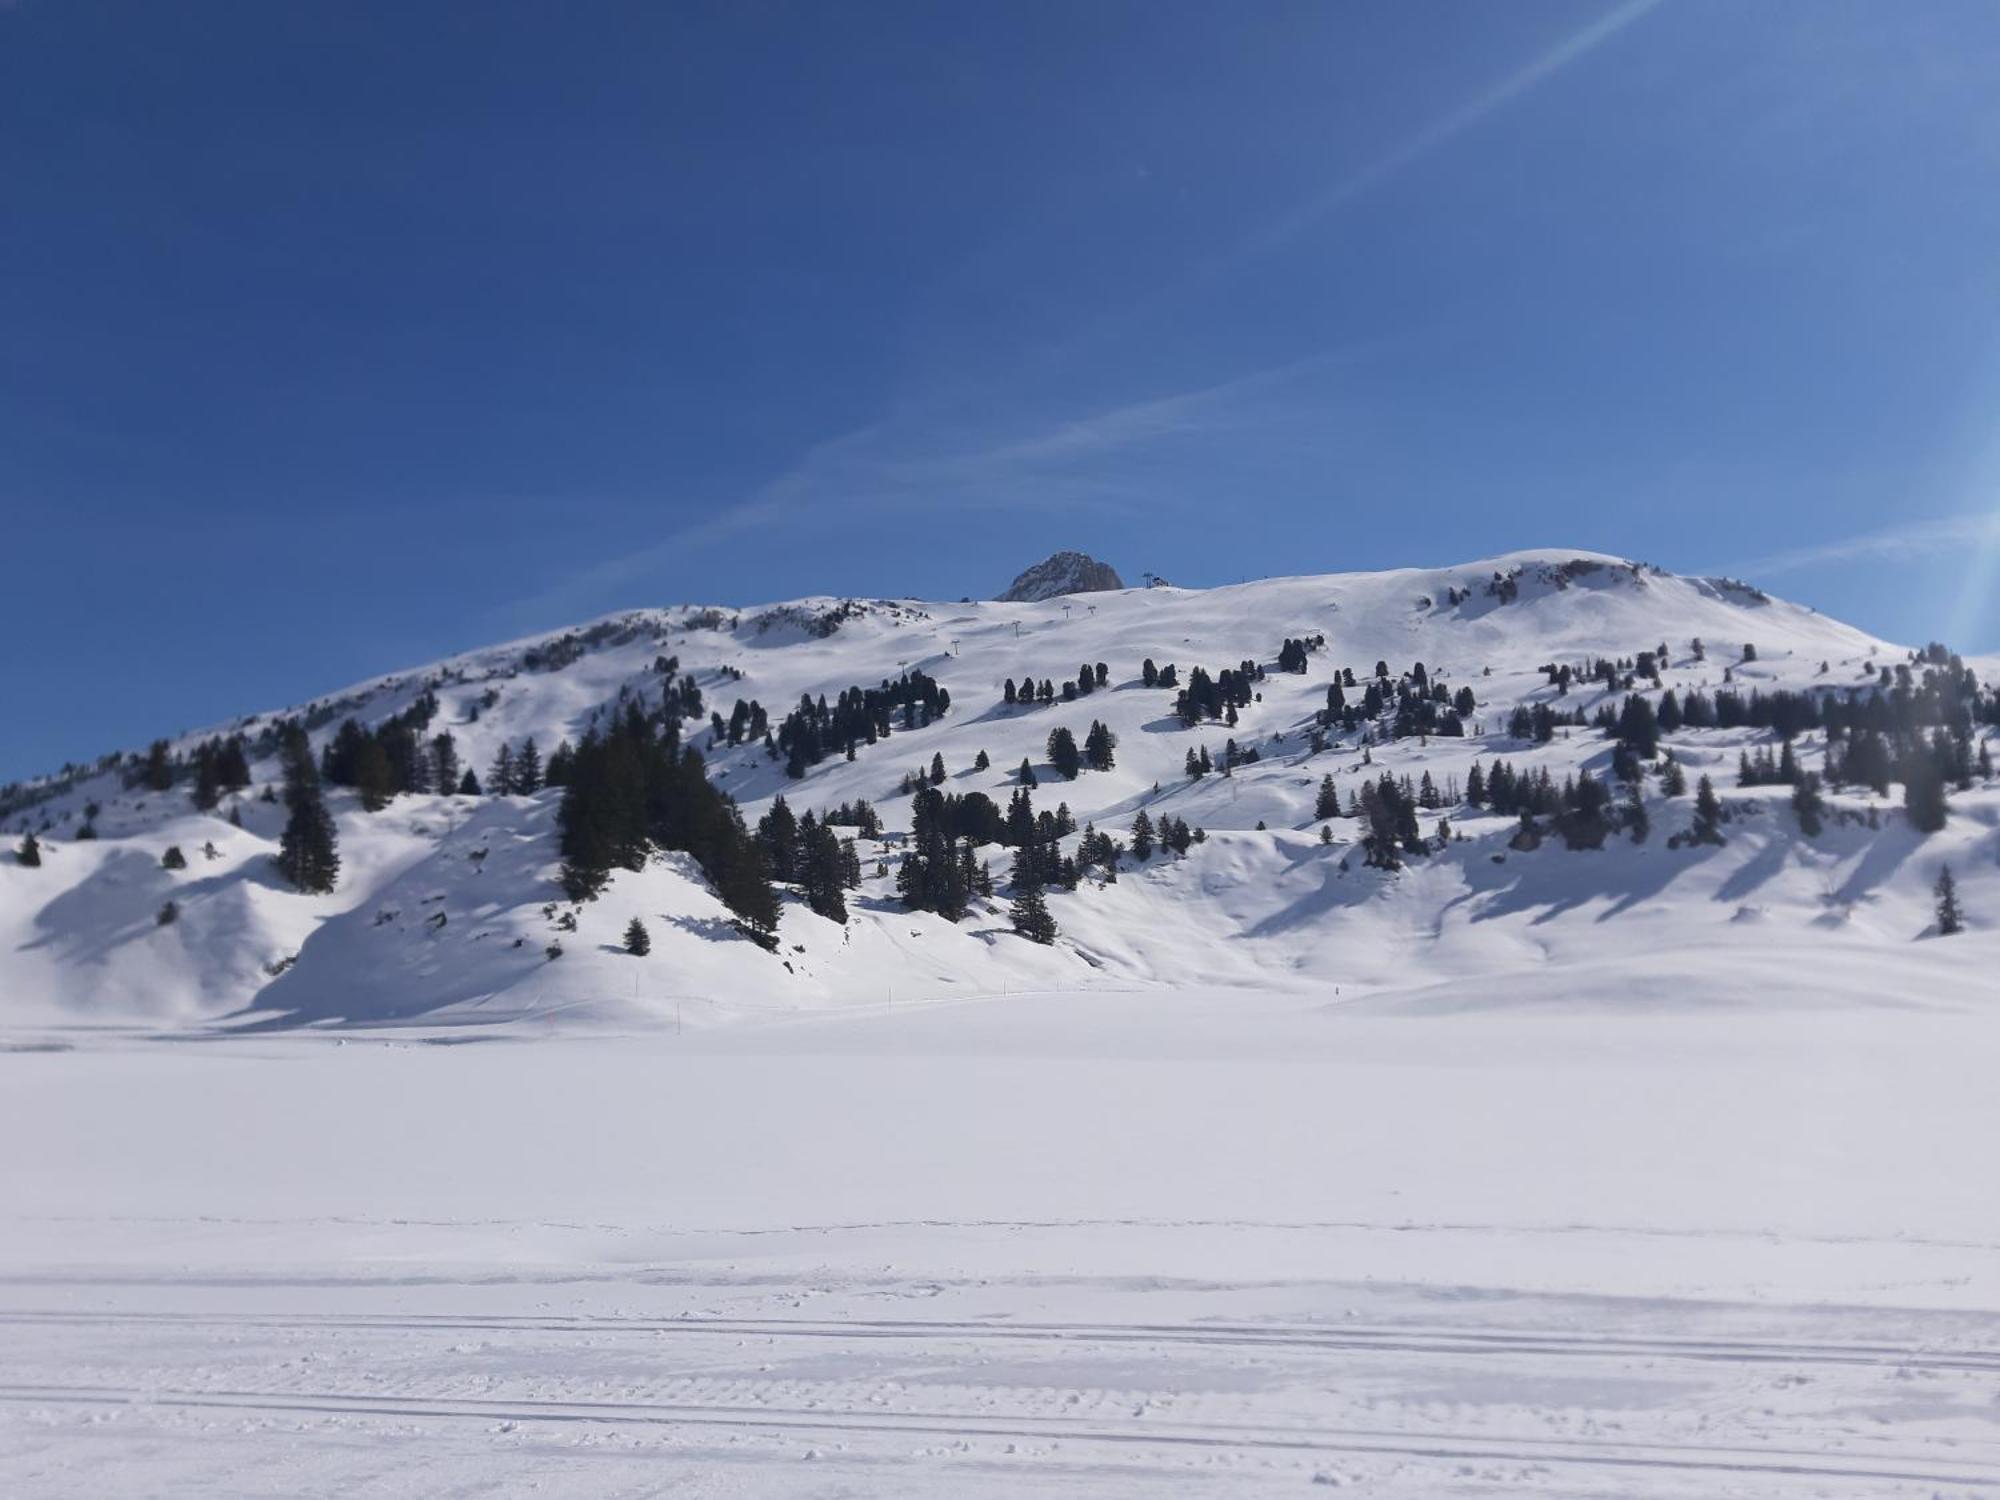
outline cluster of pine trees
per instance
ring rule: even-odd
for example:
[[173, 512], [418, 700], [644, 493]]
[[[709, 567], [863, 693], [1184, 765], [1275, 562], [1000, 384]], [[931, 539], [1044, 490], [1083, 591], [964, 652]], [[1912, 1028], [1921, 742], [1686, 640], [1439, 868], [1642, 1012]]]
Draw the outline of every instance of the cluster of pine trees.
[[746, 742], [768, 741], [770, 736], [768, 713], [757, 700], [746, 701], [738, 698], [726, 722], [718, 710], [711, 715], [711, 726], [715, 743], [734, 747]]
[[1190, 670], [1188, 684], [1176, 694], [1175, 711], [1184, 727], [1195, 727], [1206, 720], [1219, 719], [1234, 727], [1239, 710], [1253, 701], [1256, 691], [1255, 684], [1264, 678], [1264, 669], [1246, 658], [1235, 669], [1223, 668], [1212, 677], [1204, 668], [1197, 666]]
[[1024, 677], [1018, 686], [1013, 678], [1006, 679], [1003, 685], [1003, 701], [1006, 705], [1023, 707], [1046, 706], [1058, 700], [1071, 702], [1109, 687], [1109, 670], [1107, 662], [1082, 663], [1075, 678], [1056, 684], [1053, 680], [1044, 678], [1038, 683], [1032, 676]]
[[1172, 689], [1178, 686], [1177, 667], [1171, 663], [1159, 668], [1151, 658], [1147, 658], [1142, 662], [1141, 679], [1143, 686], [1150, 689], [1159, 688]]
[[865, 799], [857, 798], [854, 802], [841, 804], [823, 813], [820, 821], [832, 825], [856, 828], [858, 836], [874, 839], [881, 837], [882, 826], [879, 816], [873, 806]]
[[787, 774], [794, 779], [802, 778], [809, 767], [839, 752], [853, 760], [858, 743], [874, 744], [891, 733], [898, 716], [905, 731], [924, 727], [950, 710], [950, 693], [921, 670], [913, 670], [893, 681], [885, 680], [876, 688], [851, 687], [840, 692], [831, 705], [825, 697], [802, 696], [799, 706], [784, 718], [775, 736], [775, 751], [785, 757]]
[[862, 869], [853, 839], [841, 840], [828, 820], [819, 819], [809, 810], [802, 819], [795, 817], [781, 794], [758, 825], [758, 836], [773, 881], [797, 887], [811, 910], [835, 922], [847, 921], [845, 891], [860, 887]]
[[1303, 674], [1308, 670], [1308, 661], [1310, 653], [1324, 648], [1325, 638], [1323, 634], [1315, 634], [1299, 639], [1288, 638], [1284, 640], [1278, 653], [1277, 664], [1281, 671]]
[[974, 896], [991, 896], [992, 880], [986, 868], [976, 857], [974, 840], [955, 835], [946, 806], [947, 798], [933, 787], [920, 787], [913, 799], [911, 840], [896, 874], [897, 895], [910, 909], [934, 912], [955, 923], [964, 917]]
[[1544, 702], [1531, 705], [1517, 705], [1510, 715], [1508, 733], [1510, 737], [1545, 745], [1553, 739], [1558, 728], [1586, 725], [1587, 721], [1581, 710], [1567, 712], [1556, 710]]
[[364, 808], [375, 812], [400, 793], [464, 790], [449, 779], [458, 769], [457, 749], [448, 732], [426, 739], [425, 731], [438, 710], [438, 699], [428, 690], [408, 708], [371, 729], [352, 718], [345, 719], [322, 750], [318, 770], [326, 784], [356, 788]]
[[[1098, 771], [1109, 771], [1115, 764], [1116, 736], [1101, 721], [1093, 720], [1083, 746], [1080, 750], [1073, 734], [1066, 726], [1059, 726], [1051, 731], [1045, 744], [1046, 757], [1052, 769], [1065, 780], [1075, 780], [1085, 767]], [[1032, 767], [1023, 762], [1027, 775], [1022, 778], [1024, 785], [1035, 785], [1027, 777], [1033, 775]]]
[[1136, 814], [1130, 830], [1130, 849], [1134, 858], [1142, 863], [1148, 861], [1156, 848], [1178, 855], [1185, 855], [1193, 844], [1203, 842], [1206, 837], [1205, 831], [1199, 828], [1191, 829], [1184, 819], [1177, 818], [1170, 814], [1162, 817], [1157, 825], [1143, 809]]
[[573, 900], [585, 901], [599, 894], [614, 868], [639, 870], [652, 849], [685, 851], [693, 856], [743, 932], [767, 947], [775, 945], [778, 906], [761, 843], [747, 830], [734, 801], [711, 784], [698, 751], [680, 744], [677, 717], [663, 716], [658, 725], [635, 698], [602, 734], [594, 725], [575, 749], [559, 809], [563, 891]]
[[1384, 732], [1395, 739], [1429, 736], [1459, 737], [1464, 734], [1464, 721], [1476, 708], [1472, 689], [1463, 686], [1453, 695], [1443, 682], [1428, 678], [1422, 663], [1415, 663], [1412, 672], [1393, 682], [1380, 675], [1359, 686], [1357, 698], [1349, 699], [1347, 689], [1357, 687], [1351, 669], [1338, 673], [1328, 686], [1325, 707], [1316, 715], [1320, 728], [1352, 732], [1377, 722], [1386, 714], [1393, 715]]
[[160, 792], [171, 790], [179, 781], [191, 775], [194, 783], [191, 795], [196, 806], [205, 812], [217, 806], [224, 792], [246, 788], [251, 782], [247, 745], [241, 733], [223, 737], [213, 737], [198, 744], [188, 756], [174, 756], [166, 739], [152, 741], [144, 757], [127, 769], [125, 780], [127, 787]]

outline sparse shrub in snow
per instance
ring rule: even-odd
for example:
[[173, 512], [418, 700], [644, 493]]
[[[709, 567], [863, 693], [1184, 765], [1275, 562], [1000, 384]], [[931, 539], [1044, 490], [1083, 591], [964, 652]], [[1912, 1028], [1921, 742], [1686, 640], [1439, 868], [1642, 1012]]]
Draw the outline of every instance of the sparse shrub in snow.
[[180, 910], [177, 902], [170, 899], [164, 903], [159, 909], [156, 916], [156, 924], [160, 926], [170, 925], [178, 920]]

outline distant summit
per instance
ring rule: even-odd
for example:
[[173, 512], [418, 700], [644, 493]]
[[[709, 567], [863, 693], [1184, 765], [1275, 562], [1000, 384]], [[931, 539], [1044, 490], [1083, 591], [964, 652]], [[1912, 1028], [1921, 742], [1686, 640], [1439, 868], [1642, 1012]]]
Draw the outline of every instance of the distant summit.
[[1023, 571], [999, 598], [999, 602], [1036, 602], [1068, 595], [1124, 589], [1125, 585], [1114, 568], [1078, 551], [1061, 551]]

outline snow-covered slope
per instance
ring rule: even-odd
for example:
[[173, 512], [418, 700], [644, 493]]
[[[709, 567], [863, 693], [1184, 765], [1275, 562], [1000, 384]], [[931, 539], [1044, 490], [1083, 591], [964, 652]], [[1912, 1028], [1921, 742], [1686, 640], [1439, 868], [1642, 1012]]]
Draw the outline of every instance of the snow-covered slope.
[[[725, 718], [738, 698], [760, 702], [775, 724], [798, 702], [922, 669], [951, 692], [948, 714], [792, 778], [761, 744], [714, 745], [705, 718], [685, 730], [753, 822], [781, 792], [797, 813], [866, 798], [882, 813], [888, 839], [861, 843], [865, 880], [842, 927], [787, 900], [775, 954], [737, 935], [691, 861], [664, 855], [572, 915], [555, 885], [555, 791], [524, 797], [404, 796], [372, 815], [335, 789], [343, 869], [332, 895], [297, 895], [271, 868], [283, 808], [264, 799], [277, 759], [255, 759], [252, 788], [201, 814], [182, 784], [165, 793], [130, 789], [116, 766], [15, 789], [0, 804], [10, 849], [22, 829], [45, 829], [39, 869], [0, 855], [0, 1007], [12, 1023], [567, 1019], [698, 1023], [728, 1015], [1052, 989], [1149, 987], [1190, 980], [1426, 1008], [1583, 1001], [1650, 1008], [1698, 999], [1671, 979], [1692, 958], [1769, 969], [1773, 1004], [1850, 996], [1924, 995], [1983, 982], [2000, 916], [2000, 789], [1956, 793], [1946, 830], [1922, 838], [1905, 825], [1897, 799], [1834, 794], [1833, 809], [1878, 810], [1803, 838], [1779, 788], [1734, 788], [1738, 753], [1775, 740], [1752, 729], [1678, 731], [1665, 741], [1693, 778], [1709, 772], [1737, 813], [1722, 847], [1669, 848], [1690, 807], [1646, 784], [1653, 837], [1589, 852], [1509, 849], [1515, 821], [1464, 806], [1441, 808], [1460, 838], [1394, 874], [1363, 867], [1355, 820], [1313, 818], [1321, 777], [1348, 793], [1385, 771], [1462, 787], [1474, 761], [1604, 774], [1612, 748], [1603, 733], [1575, 727], [1541, 747], [1507, 733], [1515, 706], [1546, 702], [1591, 713], [1609, 693], [1582, 681], [1559, 700], [1541, 667], [1668, 648], [1663, 688], [1855, 687], [1908, 652], [1741, 583], [1678, 576], [1601, 555], [1546, 550], [1440, 569], [1288, 577], [1205, 591], [1160, 587], [1012, 604], [810, 599], [759, 608], [684, 607], [639, 611], [361, 684], [343, 694], [180, 737], [175, 748], [300, 714], [321, 744], [347, 716], [374, 725], [433, 690], [462, 756], [482, 773], [503, 744], [572, 742], [628, 692], [658, 702], [660, 658], [673, 656]], [[941, 756], [949, 792], [983, 791], [1004, 806], [1024, 757], [1042, 768], [1037, 802], [1123, 835], [1137, 812], [1183, 819], [1208, 835], [1185, 856], [1126, 862], [1119, 882], [1050, 895], [1062, 939], [1045, 949], [1011, 935], [1003, 901], [983, 901], [958, 925], [898, 905], [892, 879], [911, 805], [899, 786]], [[1414, 665], [1476, 700], [1463, 737], [1380, 741], [1350, 732], [1315, 753], [1310, 731], [1337, 668], [1370, 677], [1379, 661], [1399, 675]], [[1250, 660], [1269, 669], [1236, 725], [1181, 726], [1171, 691], [1141, 685], [1145, 660], [1214, 672]], [[1045, 739], [1060, 724], [1081, 740], [1095, 719], [1118, 736], [1115, 768], [1062, 782], [1046, 767]], [[1102, 661], [1107, 685], [1077, 701], [1022, 708], [1002, 702], [1007, 679], [1067, 680]], [[1947, 859], [1959, 873], [1972, 930], [1951, 942], [1927, 941], [1931, 885]], [[1185, 777], [1191, 747], [1219, 758], [1229, 737], [1259, 757], [1230, 776]], [[635, 914], [650, 923], [655, 949], [644, 961], [616, 950]], [[1301, 674], [1276, 669], [1282, 642], [1323, 636]], [[1818, 735], [1797, 743], [1803, 765], [1819, 764]], [[161, 868], [169, 845], [187, 853], [188, 869]], [[1557, 970], [1603, 983], [1546, 984]], [[94, 802], [96, 839], [75, 838]]]

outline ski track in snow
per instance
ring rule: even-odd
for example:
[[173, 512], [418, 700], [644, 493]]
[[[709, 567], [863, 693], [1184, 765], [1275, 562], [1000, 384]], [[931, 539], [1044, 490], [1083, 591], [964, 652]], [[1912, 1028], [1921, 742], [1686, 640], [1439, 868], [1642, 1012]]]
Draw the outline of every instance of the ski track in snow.
[[[1640, 1494], [1975, 1494], [2000, 1483], [2000, 1433], [1944, 1430], [1939, 1415], [1990, 1403], [2000, 1350], [1926, 1350], [1870, 1340], [1808, 1339], [1867, 1318], [1832, 1308], [1765, 1311], [1801, 1335], [1787, 1340], [1561, 1333], [1542, 1329], [1247, 1322], [1024, 1323], [985, 1318], [847, 1318], [199, 1311], [132, 1308], [120, 1311], [6, 1310], [10, 1352], [0, 1369], [0, 1477], [32, 1482], [49, 1441], [80, 1427], [99, 1446], [107, 1416], [166, 1478], [195, 1463], [181, 1445], [237, 1450], [254, 1476], [274, 1452], [311, 1467], [349, 1439], [381, 1435], [448, 1457], [463, 1484], [505, 1486], [527, 1448], [563, 1452], [581, 1440], [651, 1442], [625, 1461], [708, 1475], [732, 1461], [702, 1445], [728, 1439], [753, 1444], [761, 1494], [816, 1493], [828, 1469], [798, 1467], [809, 1456], [892, 1489], [919, 1473], [932, 1493], [975, 1492], [994, 1473], [1092, 1495], [1150, 1494], [1227, 1465], [1230, 1488], [1279, 1489], [1332, 1477], [1398, 1494], [1523, 1491]], [[614, 1493], [634, 1472], [596, 1457], [558, 1486], [566, 1493]], [[714, 1284], [712, 1295], [849, 1296], [824, 1281], [782, 1289]], [[393, 1455], [367, 1478], [379, 1493], [424, 1493], [399, 1487]], [[1596, 1392], [1601, 1408], [1535, 1400]], [[1741, 1314], [1707, 1308], [1691, 1321]]]

